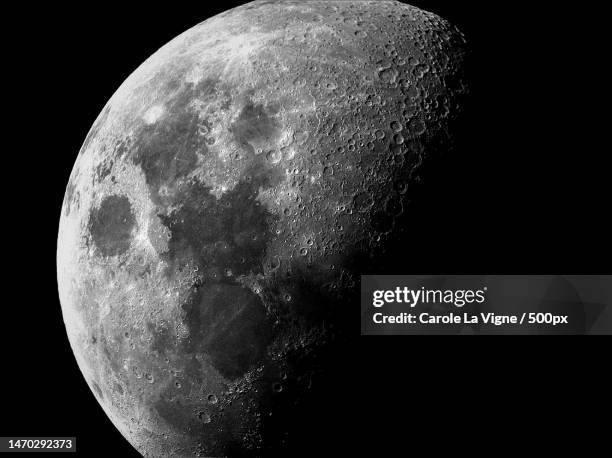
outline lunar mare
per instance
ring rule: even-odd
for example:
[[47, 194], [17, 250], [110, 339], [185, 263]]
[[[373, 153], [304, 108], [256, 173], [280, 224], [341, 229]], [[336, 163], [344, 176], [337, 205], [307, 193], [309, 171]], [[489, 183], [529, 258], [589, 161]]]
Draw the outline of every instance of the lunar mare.
[[350, 332], [338, 318], [357, 303], [359, 276], [405, 229], [412, 189], [419, 182], [427, 157], [448, 151], [466, 87], [462, 77], [466, 41], [457, 29], [438, 16], [395, 1], [337, 1], [281, 2], [257, 1], [225, 12], [193, 27], [157, 51], [130, 76], [108, 102], [90, 130], [78, 156], [67, 187], [59, 227], [57, 258], [59, 292], [68, 336], [80, 369], [107, 415], [133, 446], [145, 456], [218, 456], [263, 455], [284, 449], [284, 427], [292, 423], [291, 410], [308, 404], [312, 381], [330, 348]]

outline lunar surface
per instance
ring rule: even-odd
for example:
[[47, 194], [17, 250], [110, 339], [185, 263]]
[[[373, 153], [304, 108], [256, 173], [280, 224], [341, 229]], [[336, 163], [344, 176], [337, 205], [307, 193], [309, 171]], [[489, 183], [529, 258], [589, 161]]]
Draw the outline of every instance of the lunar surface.
[[462, 74], [466, 46], [461, 32], [440, 17], [395, 1], [336, 1], [281, 2], [257, 1], [231, 10], [200, 23], [165, 45], [131, 74], [106, 105], [89, 132], [76, 161], [66, 191], [59, 228], [57, 260], [60, 299], [69, 340], [84, 377], [109, 418], [143, 456], [258, 456], [279, 453], [291, 440], [289, 432], [297, 414], [316, 404], [310, 395], [338, 344], [358, 331], [360, 273], [375, 265], [410, 224], [408, 201], [429, 157], [448, 152], [466, 88]]

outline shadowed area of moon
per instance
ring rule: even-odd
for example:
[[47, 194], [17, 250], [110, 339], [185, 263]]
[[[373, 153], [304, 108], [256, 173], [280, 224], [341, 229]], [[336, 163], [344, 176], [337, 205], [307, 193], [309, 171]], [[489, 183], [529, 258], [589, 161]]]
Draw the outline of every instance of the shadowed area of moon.
[[297, 420], [311, 411], [335, 408], [317, 404], [317, 391], [348, 335], [359, 331], [348, 327], [357, 317], [360, 273], [385, 273], [381, 259], [393, 251], [394, 243], [418, 243], [402, 238], [411, 224], [409, 203], [430, 158], [451, 150], [453, 129], [466, 89], [463, 79], [464, 39], [457, 29], [435, 15], [395, 1], [257, 1], [235, 8], [201, 23], [171, 41], [140, 66], [114, 94], [94, 124], [81, 149], [68, 183], [60, 223], [57, 258], [59, 291], [67, 332], [80, 368], [105, 412], [130, 443], [144, 456], [254, 456], [285, 453]]

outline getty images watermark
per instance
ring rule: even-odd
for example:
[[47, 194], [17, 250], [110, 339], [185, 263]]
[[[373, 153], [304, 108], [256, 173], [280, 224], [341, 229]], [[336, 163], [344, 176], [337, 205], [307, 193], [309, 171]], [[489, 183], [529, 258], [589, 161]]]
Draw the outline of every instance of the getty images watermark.
[[[423, 286], [419, 289], [411, 289], [405, 286], [389, 290], [375, 290], [372, 294], [372, 307], [379, 308], [389, 304], [403, 304], [408, 307], [413, 308], [420, 304], [449, 304], [457, 308], [461, 308], [468, 304], [483, 304], [486, 299], [487, 286], [477, 290], [453, 290], [427, 289]], [[463, 323], [472, 324], [481, 322], [497, 324], [512, 323], [516, 317], [506, 316], [498, 316], [493, 313], [483, 313], [479, 316], [465, 313], [461, 314], [452, 313], [439, 315], [428, 312], [415, 313], [405, 312], [388, 314], [380, 310], [372, 315], [372, 319], [375, 324], [414, 324], [418, 322], [425, 324], [459, 324]]]
[[361, 333], [365, 335], [422, 334], [604, 334], [612, 332], [610, 316], [606, 311], [612, 302], [611, 295], [612, 277], [597, 275], [379, 275], [366, 275], [361, 277]]

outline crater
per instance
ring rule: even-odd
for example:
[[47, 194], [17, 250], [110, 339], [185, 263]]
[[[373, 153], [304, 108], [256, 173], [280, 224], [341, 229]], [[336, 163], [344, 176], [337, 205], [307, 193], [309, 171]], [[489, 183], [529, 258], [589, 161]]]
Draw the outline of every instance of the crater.
[[117, 256], [128, 250], [130, 246], [132, 235], [132, 231], [136, 224], [136, 220], [131, 208], [130, 200], [126, 196], [112, 195], [105, 198], [102, 202], [99, 208], [91, 210], [89, 224], [89, 231], [94, 244], [99, 251], [104, 256]]
[[100, 399], [104, 399], [104, 397], [101, 389], [98, 384], [94, 381], [92, 381], [92, 386], [95, 392], [98, 396]]

